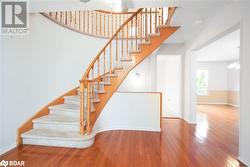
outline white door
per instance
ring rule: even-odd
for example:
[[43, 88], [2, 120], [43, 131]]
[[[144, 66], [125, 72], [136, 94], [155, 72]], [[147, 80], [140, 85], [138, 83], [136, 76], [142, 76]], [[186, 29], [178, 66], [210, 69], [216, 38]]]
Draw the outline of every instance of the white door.
[[158, 55], [157, 58], [157, 91], [159, 91], [163, 93], [163, 107], [162, 116], [165, 117], [180, 117], [180, 102], [181, 72], [181, 59], [180, 55]]

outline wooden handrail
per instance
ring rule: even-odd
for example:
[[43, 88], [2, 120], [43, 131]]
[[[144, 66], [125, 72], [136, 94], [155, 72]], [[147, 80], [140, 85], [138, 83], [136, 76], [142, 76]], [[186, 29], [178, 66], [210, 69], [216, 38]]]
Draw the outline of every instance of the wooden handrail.
[[170, 26], [172, 19], [176, 9], [178, 8], [176, 7], [172, 7], [168, 9], [168, 18], [165, 24], [168, 26]]
[[116, 12], [104, 10], [95, 10], [98, 12], [109, 14], [111, 14], [122, 15], [120, 14], [125, 15], [123, 14], [127, 15], [133, 14], [136, 13], [132, 11], [130, 12]]
[[[100, 50], [96, 56], [92, 61], [85, 72], [80, 82], [81, 93], [84, 94], [86, 91], [86, 96], [81, 95], [81, 116], [84, 116], [84, 113], [86, 113], [85, 120], [81, 119], [80, 121], [87, 121], [86, 122], [86, 126], [81, 126], [81, 129], [82, 134], [86, 132], [89, 134], [91, 132], [95, 118], [91, 118], [92, 114], [91, 113], [95, 98], [100, 90], [101, 84], [109, 84], [107, 80], [107, 82], [102, 78], [108, 75], [115, 75], [116, 68], [119, 68], [119, 64], [122, 64], [123, 61], [131, 61], [131, 54], [140, 52], [140, 47], [139, 43], [146, 43], [150, 42], [150, 35], [159, 35], [159, 28], [164, 25], [165, 26], [169, 26], [174, 12], [176, 8], [172, 9], [168, 9], [168, 18], [164, 18], [164, 12], [165, 8], [153, 8], [147, 9], [140, 8], [126, 19], [112, 35], [104, 47]], [[115, 28], [118, 23], [114, 21], [112, 17], [111, 23]], [[99, 30], [101, 35], [101, 30]]]
[[[96, 11], [108, 14], [112, 14], [121, 15], [130, 15], [135, 13], [137, 11], [120, 12], [115, 12], [103, 10], [96, 10]], [[146, 13], [144, 12], [142, 11], [142, 13]]]
[[93, 65], [97, 60], [103, 52], [110, 44], [116, 36], [120, 31], [120, 30], [126, 26], [124, 25], [128, 25], [126, 24], [133, 19], [139, 12], [143, 10], [143, 8], [140, 9], [127, 19], [122, 25], [116, 32], [109, 40], [106, 44], [97, 55], [93, 60], [87, 69], [81, 81], [85, 80], [85, 79], [90, 71]]

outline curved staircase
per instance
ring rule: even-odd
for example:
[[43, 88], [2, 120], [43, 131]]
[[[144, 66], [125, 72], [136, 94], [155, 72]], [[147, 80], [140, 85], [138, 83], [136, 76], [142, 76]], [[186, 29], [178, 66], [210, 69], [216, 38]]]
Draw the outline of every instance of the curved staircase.
[[19, 144], [27, 144], [51, 146], [56, 146], [80, 148], [84, 148], [93, 144], [94, 140], [95, 132], [93, 132], [93, 128], [99, 115], [109, 100], [115, 92], [131, 70], [141, 62], [154, 51], [170, 36], [179, 28], [170, 26], [172, 16], [176, 8], [168, 8], [168, 17], [165, 21], [163, 18], [163, 10], [159, 10], [162, 8], [146, 8], [144, 9], [139, 9], [130, 16], [119, 28], [113, 35], [91, 63], [80, 81], [80, 87], [73, 89], [46, 106], [22, 126], [18, 129], [18, 140]]
[[96, 11], [67, 11], [53, 12], [43, 13], [41, 14], [55, 23], [66, 28], [82, 34], [100, 38], [107, 38], [107, 39], [111, 38], [114, 32], [116, 32], [119, 27], [128, 19], [132, 12], [122, 13], [113, 13], [106, 11], [98, 10], [94, 10]]

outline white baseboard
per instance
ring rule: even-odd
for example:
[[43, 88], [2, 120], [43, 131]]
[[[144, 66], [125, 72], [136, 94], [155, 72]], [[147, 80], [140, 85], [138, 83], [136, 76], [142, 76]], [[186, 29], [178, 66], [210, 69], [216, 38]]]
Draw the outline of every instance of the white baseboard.
[[183, 120], [189, 124], [197, 124], [197, 121], [193, 120], [188, 120], [190, 119], [183, 118]]
[[228, 105], [228, 103], [196, 103], [199, 105]]
[[248, 167], [250, 166], [250, 162], [241, 157], [236, 158], [241, 162]]
[[94, 131], [96, 134], [99, 133], [107, 131], [120, 130], [124, 130], [139, 131], [150, 131], [157, 132], [161, 132], [161, 131], [160, 127], [159, 129], [153, 128], [139, 128], [123, 127], [104, 127], [100, 128], [95, 128]]
[[4, 147], [0, 149], [0, 155], [1, 155], [9, 151], [17, 146], [15, 142], [14, 144], [9, 145]]
[[238, 107], [239, 109], [239, 106], [234, 104], [226, 103], [196, 103], [199, 105], [227, 105], [235, 107]]
[[239, 105], [231, 104], [228, 103], [228, 105], [239, 108]]

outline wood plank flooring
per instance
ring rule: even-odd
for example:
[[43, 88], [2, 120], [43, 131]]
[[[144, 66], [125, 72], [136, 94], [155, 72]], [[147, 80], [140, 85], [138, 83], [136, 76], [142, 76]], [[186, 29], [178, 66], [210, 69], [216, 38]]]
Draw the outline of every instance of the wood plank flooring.
[[240, 167], [245, 166], [239, 163], [236, 159], [238, 155], [238, 124], [239, 114], [236, 108], [225, 106], [202, 105], [198, 106], [199, 113], [197, 117], [198, 125], [191, 125], [180, 119], [163, 119], [163, 127], [161, 133], [155, 132], [131, 131], [114, 131], [104, 132], [97, 135], [94, 145], [87, 149], [75, 149], [35, 146], [30, 146], [26, 145], [12, 150], [4, 155], [0, 157], [0, 160], [25, 160], [25, 166], [32, 167], [120, 167]]

